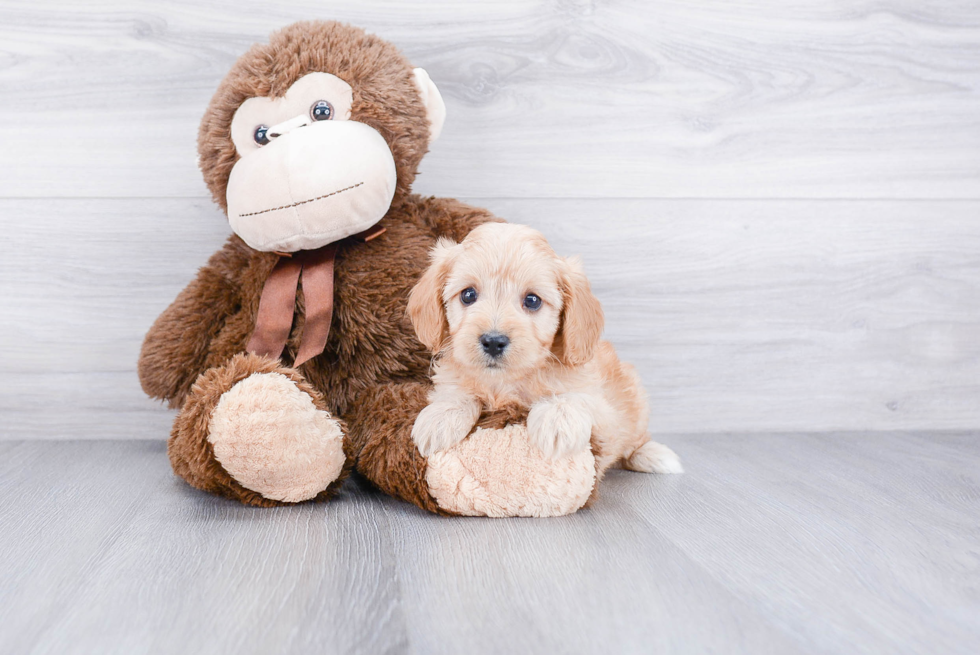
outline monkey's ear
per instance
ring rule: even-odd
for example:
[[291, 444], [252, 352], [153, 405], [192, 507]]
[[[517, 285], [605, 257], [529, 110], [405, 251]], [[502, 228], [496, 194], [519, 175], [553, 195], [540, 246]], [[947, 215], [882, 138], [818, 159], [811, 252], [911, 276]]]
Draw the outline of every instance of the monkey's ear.
[[445, 104], [438, 89], [425, 70], [421, 68], [414, 68], [414, 78], [427, 112], [427, 116], [429, 120], [430, 135], [429, 139], [430, 143], [436, 140], [441, 132], [446, 116], [446, 109]]

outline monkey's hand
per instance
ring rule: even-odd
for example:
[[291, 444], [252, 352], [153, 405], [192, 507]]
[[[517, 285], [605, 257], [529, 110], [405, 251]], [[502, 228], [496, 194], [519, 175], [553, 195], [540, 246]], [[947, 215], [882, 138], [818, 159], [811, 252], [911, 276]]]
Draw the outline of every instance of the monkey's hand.
[[138, 363], [139, 378], [145, 392], [152, 397], [169, 400], [171, 407], [180, 407], [188, 395], [195, 380], [208, 369], [207, 360], [211, 343], [224, 327], [226, 319], [234, 313], [240, 304], [240, 278], [249, 263], [249, 249], [236, 237], [231, 237], [223, 248], [212, 256], [207, 265], [198, 272], [197, 276], [156, 320], [145, 337]]

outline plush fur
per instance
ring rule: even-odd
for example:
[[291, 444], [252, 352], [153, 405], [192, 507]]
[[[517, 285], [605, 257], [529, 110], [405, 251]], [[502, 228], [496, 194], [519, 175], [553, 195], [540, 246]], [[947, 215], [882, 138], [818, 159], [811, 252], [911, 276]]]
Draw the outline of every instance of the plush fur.
[[[494, 219], [490, 213], [450, 199], [420, 198], [414, 195], [406, 198], [400, 206], [392, 208], [380, 224], [387, 229], [383, 235], [366, 243], [350, 240], [340, 243], [335, 263], [335, 302], [331, 332], [324, 353], [300, 368], [307, 380], [323, 393], [328, 406], [342, 416], [358, 393], [391, 378], [426, 380], [431, 357], [416, 339], [405, 309], [408, 293], [426, 267], [429, 252], [439, 236], [455, 235], [461, 238], [474, 226]], [[138, 369], [144, 390], [150, 395], [168, 400], [173, 407], [181, 407], [198, 375], [242, 352], [254, 327], [262, 287], [278, 256], [253, 250], [233, 235], [157, 320], [144, 341]], [[289, 365], [298, 350], [303, 324], [302, 317], [303, 299], [299, 290], [297, 320], [282, 359]]]
[[587, 448], [565, 457], [554, 459], [547, 458], [529, 442], [522, 425], [510, 425], [501, 430], [476, 429], [466, 440], [430, 456], [426, 479], [430, 493], [444, 509], [463, 515], [498, 517], [520, 516], [529, 517], [557, 516], [571, 513], [584, 505], [595, 487], [597, 473], [593, 453]]
[[292, 502], [308, 499], [323, 491], [339, 477], [347, 458], [343, 450], [344, 431], [340, 423], [327, 412], [316, 407], [310, 394], [305, 392], [290, 378], [278, 372], [268, 373], [254, 373], [225, 392], [214, 409], [208, 429], [208, 440], [219, 463], [238, 482], [270, 499]]
[[[223, 395], [237, 384], [255, 374], [280, 374], [292, 381], [300, 391], [308, 395], [317, 410], [327, 412], [323, 397], [296, 371], [283, 366], [277, 361], [248, 354], [238, 354], [221, 366], [212, 368], [203, 373], [188, 391], [188, 399], [175, 421], [168, 445], [168, 454], [175, 472], [193, 486], [206, 491], [254, 505], [267, 507], [283, 504], [280, 500], [265, 497], [261, 493], [245, 487], [222, 467], [215, 455], [213, 447], [208, 437], [213, 414]], [[346, 440], [344, 446], [347, 458], [336, 480], [315, 496], [315, 500], [326, 500], [335, 495], [351, 470], [353, 462], [351, 446]], [[345, 429], [341, 422], [338, 427]]]
[[397, 205], [408, 195], [419, 164], [428, 147], [429, 129], [425, 106], [416, 86], [413, 68], [395, 46], [360, 29], [334, 22], [298, 22], [274, 33], [267, 44], [256, 44], [236, 61], [213, 97], [201, 123], [198, 140], [201, 170], [216, 202], [225, 210], [227, 181], [238, 155], [232, 142], [230, 129], [234, 113], [245, 100], [252, 97], [281, 98], [291, 85], [309, 72], [330, 72], [350, 84], [353, 90], [352, 119], [369, 125], [383, 135], [391, 150], [397, 167], [397, 188], [392, 205]]

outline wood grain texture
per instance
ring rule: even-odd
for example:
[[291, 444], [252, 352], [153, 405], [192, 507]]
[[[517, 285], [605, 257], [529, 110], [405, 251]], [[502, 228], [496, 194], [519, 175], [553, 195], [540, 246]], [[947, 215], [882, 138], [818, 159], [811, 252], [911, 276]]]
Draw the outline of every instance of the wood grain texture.
[[1, 5], [0, 86], [3, 90], [4, 156], [0, 161], [0, 197], [206, 197], [206, 192], [194, 167], [197, 124], [210, 96], [235, 58], [274, 29], [300, 19], [331, 18], [357, 23], [397, 43], [416, 64], [427, 68], [446, 98], [450, 114], [443, 134], [424, 163], [418, 191], [468, 197], [729, 197], [979, 198], [980, 184], [980, 5], [968, 0], [922, 3], [915, 0], [773, 0], [745, 3], [662, 0], [461, 3], [440, 1], [234, 2], [125, 1], [113, 3], [21, 0]]
[[[607, 315], [607, 334], [625, 360], [635, 362], [652, 397], [654, 433], [689, 432], [931, 428], [970, 429], [980, 423], [980, 231], [978, 202], [824, 201], [483, 200], [474, 201], [510, 220], [539, 227], [562, 255], [580, 254]], [[178, 199], [0, 200], [0, 226], [7, 237], [0, 245], [0, 390], [1, 438], [164, 438], [172, 415], [143, 396], [134, 370], [144, 332], [228, 234], [225, 218], [206, 201]]]
[[39, 448], [3, 443], [1, 490], [7, 501], [0, 510], [3, 525], [0, 606], [0, 651], [12, 653], [132, 653], [137, 652], [186, 653], [404, 652], [405, 635], [386, 530], [376, 522], [370, 498], [332, 502], [325, 515], [321, 505], [259, 512], [195, 492], [171, 474], [162, 442], [132, 444], [51, 442]]
[[[629, 502], [641, 516], [657, 516], [657, 529], [736, 595], [772, 608], [775, 625], [830, 653], [964, 653], [980, 636], [978, 598], [971, 590], [980, 580], [975, 563], [980, 527], [977, 499], [980, 452], [977, 433], [946, 434], [936, 439], [907, 433], [800, 435], [800, 443], [789, 443], [790, 435], [721, 436], [707, 440], [684, 441], [684, 449], [704, 487], [685, 497], [689, 505], [671, 507], [636, 487], [630, 489]], [[880, 634], [882, 642], [873, 646], [863, 643], [860, 634]], [[707, 523], [717, 526], [711, 535], [704, 529]], [[833, 536], [826, 542], [816, 535]], [[907, 620], [914, 613], [922, 620]]]
[[428, 653], [572, 652], [579, 653], [841, 653], [950, 655], [973, 653], [980, 636], [980, 584], [975, 563], [980, 511], [980, 435], [974, 432], [672, 436], [668, 441], [684, 458], [688, 473], [677, 478], [613, 471], [595, 507], [566, 518], [537, 520], [450, 519], [432, 516], [370, 490], [354, 479], [331, 504], [258, 510], [196, 492], [172, 477], [160, 442], [3, 442], [0, 452], [0, 651], [24, 653]]

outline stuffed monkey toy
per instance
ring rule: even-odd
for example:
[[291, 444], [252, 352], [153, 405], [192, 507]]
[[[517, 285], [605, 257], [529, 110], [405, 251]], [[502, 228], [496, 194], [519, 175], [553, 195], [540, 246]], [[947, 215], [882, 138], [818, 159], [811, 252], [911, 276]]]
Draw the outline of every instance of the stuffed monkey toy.
[[416, 338], [405, 309], [410, 291], [428, 267], [430, 250], [441, 236], [461, 241], [473, 227], [496, 219], [487, 211], [450, 199], [420, 197], [410, 191], [420, 161], [441, 129], [446, 111], [438, 89], [423, 69], [413, 68], [394, 46], [357, 28], [334, 22], [306, 22], [287, 27], [243, 54], [220, 84], [201, 122], [198, 140], [200, 167], [215, 201], [226, 212], [233, 235], [153, 324], [143, 343], [138, 369], [144, 392], [179, 409], [167, 448], [174, 471], [196, 488], [253, 505], [269, 506], [332, 498], [353, 468], [382, 491], [438, 514], [498, 516], [554, 516], [576, 511], [590, 499], [602, 474], [591, 449], [551, 462], [528, 444], [522, 411], [502, 410], [483, 416], [471, 436], [450, 449], [424, 459], [410, 438], [413, 421], [427, 402], [431, 356]]

